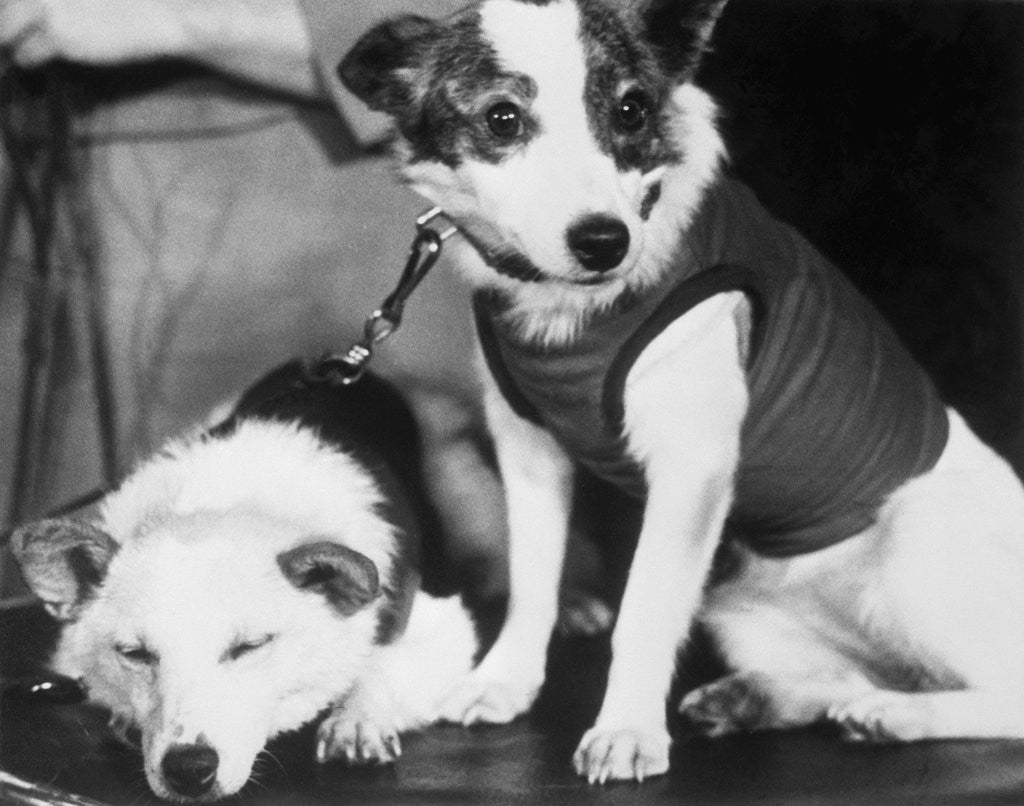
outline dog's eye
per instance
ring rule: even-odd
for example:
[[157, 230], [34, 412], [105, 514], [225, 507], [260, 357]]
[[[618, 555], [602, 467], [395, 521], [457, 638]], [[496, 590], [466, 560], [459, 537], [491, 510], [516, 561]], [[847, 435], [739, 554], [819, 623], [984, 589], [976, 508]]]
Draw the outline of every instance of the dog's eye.
[[614, 109], [614, 124], [621, 130], [627, 132], [635, 132], [641, 130], [646, 124], [649, 114], [649, 104], [645, 95], [638, 91], [630, 91], [625, 94]]
[[150, 650], [143, 645], [139, 644], [117, 644], [115, 649], [122, 659], [131, 665], [140, 666], [150, 666], [155, 665], [158, 659], [156, 653]]
[[273, 635], [266, 635], [259, 638], [250, 640], [239, 640], [232, 644], [224, 654], [223, 661], [236, 661], [243, 657], [256, 651], [270, 643], [274, 637]]
[[485, 115], [488, 128], [494, 136], [503, 139], [511, 139], [520, 135], [523, 129], [522, 114], [518, 106], [510, 102], [501, 102], [489, 108]]

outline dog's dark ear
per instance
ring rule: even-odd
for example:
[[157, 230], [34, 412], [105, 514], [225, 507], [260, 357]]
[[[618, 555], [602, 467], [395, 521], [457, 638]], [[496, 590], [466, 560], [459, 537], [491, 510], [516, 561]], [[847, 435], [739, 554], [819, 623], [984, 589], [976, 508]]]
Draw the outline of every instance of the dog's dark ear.
[[338, 74], [343, 84], [372, 109], [396, 115], [412, 101], [412, 88], [430, 43], [433, 39], [438, 25], [436, 21], [417, 15], [406, 15], [383, 22], [366, 33], [347, 54], [338, 67]]
[[110, 562], [119, 547], [113, 538], [93, 524], [71, 520], [52, 519], [35, 522], [18, 528], [12, 536], [11, 548], [27, 585], [43, 602], [46, 608], [54, 617], [64, 621], [73, 621], [94, 589], [100, 585], [105, 577]]
[[637, 9], [643, 35], [652, 45], [663, 68], [681, 83], [692, 79], [708, 46], [714, 28], [727, 0], [650, 0]]
[[364, 555], [352, 549], [328, 540], [314, 540], [280, 554], [277, 559], [278, 564], [287, 579], [299, 589], [323, 595], [342, 615], [351, 615], [372, 602], [380, 593], [379, 575], [375, 564]]

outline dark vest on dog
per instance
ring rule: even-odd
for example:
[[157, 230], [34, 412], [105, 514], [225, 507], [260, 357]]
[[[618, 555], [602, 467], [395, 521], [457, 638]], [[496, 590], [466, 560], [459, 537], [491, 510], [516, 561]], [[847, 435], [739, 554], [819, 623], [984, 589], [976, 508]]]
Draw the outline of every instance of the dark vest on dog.
[[681, 315], [717, 293], [740, 289], [752, 301], [753, 325], [747, 369], [750, 405], [741, 433], [741, 456], [726, 534], [769, 556], [791, 556], [831, 545], [868, 528], [883, 500], [906, 481], [934, 467], [949, 436], [946, 410], [932, 383], [887, 324], [849, 281], [792, 228], [770, 217], [746, 187], [724, 181], [710, 191], [685, 239], [677, 272], [644, 297], [624, 299], [616, 309], [593, 317], [574, 344], [546, 350], [520, 341], [502, 321], [499, 304], [479, 295], [476, 301], [478, 331], [489, 366], [506, 399], [519, 414], [547, 427], [573, 458], [633, 496], [646, 495], [642, 469], [626, 454], [622, 428], [624, 383], [633, 363], [646, 346]]

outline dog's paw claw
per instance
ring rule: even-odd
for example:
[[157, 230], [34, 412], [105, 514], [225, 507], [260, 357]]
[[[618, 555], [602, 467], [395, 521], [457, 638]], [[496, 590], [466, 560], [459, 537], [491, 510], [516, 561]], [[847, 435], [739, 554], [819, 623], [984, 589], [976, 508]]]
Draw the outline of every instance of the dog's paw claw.
[[746, 679], [738, 677], [727, 677], [691, 691], [681, 700], [678, 710], [683, 720], [693, 733], [710, 737], [715, 737], [754, 730], [763, 723], [766, 704], [763, 694]]
[[489, 679], [470, 675], [450, 690], [438, 707], [438, 715], [441, 720], [467, 726], [480, 723], [493, 724], [505, 724], [512, 721], [529, 710], [536, 696], [536, 690]]
[[648, 778], [663, 774], [668, 771], [670, 738], [666, 730], [647, 730], [631, 728], [610, 729], [595, 726], [584, 735], [574, 756], [573, 763], [577, 774], [586, 778], [590, 784], [603, 784], [616, 780], [633, 780], [641, 782]]
[[839, 728], [844, 739], [851, 742], [879, 744], [912, 741], [923, 738], [926, 732], [923, 715], [905, 696], [896, 693], [880, 691], [864, 696], [847, 703], [833, 706], [827, 713], [827, 718]]
[[381, 765], [393, 763], [401, 756], [401, 745], [398, 732], [392, 727], [383, 727], [374, 721], [349, 718], [343, 715], [327, 717], [319, 726], [316, 757], [319, 764], [342, 759], [350, 765]]

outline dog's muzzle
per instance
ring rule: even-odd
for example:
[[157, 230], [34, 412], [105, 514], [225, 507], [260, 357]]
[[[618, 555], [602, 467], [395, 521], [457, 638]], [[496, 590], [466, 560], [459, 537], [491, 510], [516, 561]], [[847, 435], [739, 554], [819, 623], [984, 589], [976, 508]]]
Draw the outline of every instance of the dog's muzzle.
[[583, 268], [592, 272], [602, 273], [612, 270], [620, 264], [628, 252], [630, 243], [630, 233], [628, 227], [620, 219], [605, 215], [590, 215], [579, 220], [569, 228], [566, 237], [570, 251]]
[[212, 788], [216, 780], [219, 763], [219, 757], [215, 749], [205, 744], [179, 744], [169, 748], [161, 763], [161, 771], [168, 787], [175, 793], [186, 798], [198, 798], [208, 793]]

